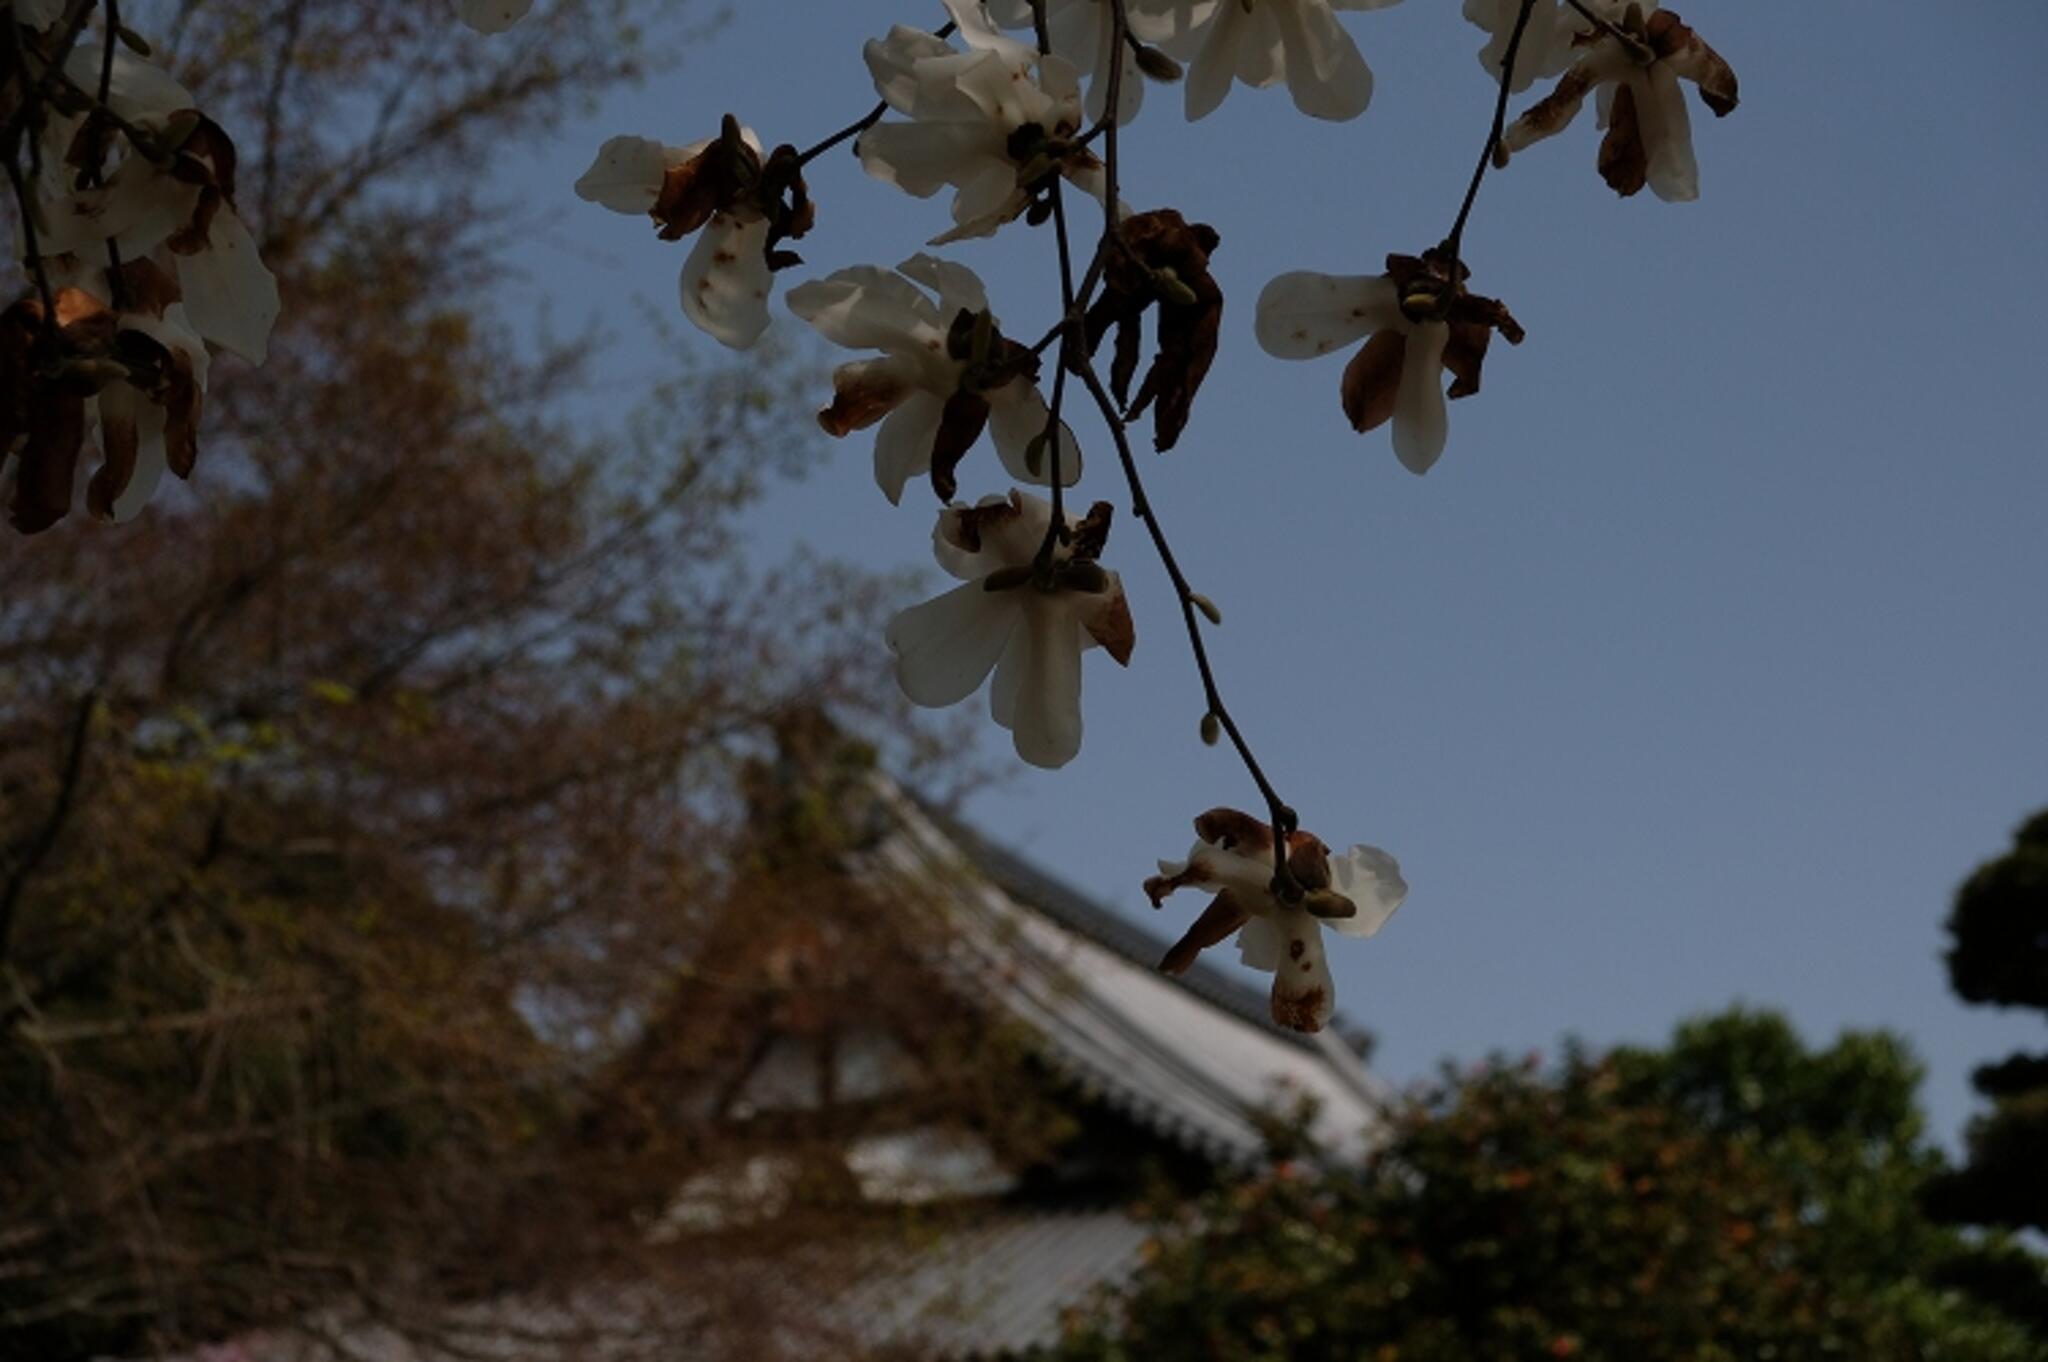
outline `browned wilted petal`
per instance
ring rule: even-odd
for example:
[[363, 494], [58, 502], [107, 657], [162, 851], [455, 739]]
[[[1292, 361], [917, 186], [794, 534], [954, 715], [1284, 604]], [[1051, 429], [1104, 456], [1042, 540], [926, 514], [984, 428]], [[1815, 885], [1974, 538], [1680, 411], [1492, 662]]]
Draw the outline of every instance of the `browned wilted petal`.
[[1195, 830], [1200, 839], [1222, 849], [1235, 851], [1247, 855], [1258, 855], [1271, 851], [1273, 844], [1273, 830], [1268, 824], [1243, 811], [1226, 807], [1217, 807], [1206, 811], [1195, 820]]
[[171, 169], [172, 176], [189, 183], [211, 187], [231, 202], [236, 191], [237, 153], [232, 140], [220, 125], [194, 110], [185, 112], [196, 120], [189, 134], [179, 148]]
[[1647, 183], [1647, 151], [1640, 131], [1633, 89], [1628, 82], [1618, 84], [1610, 113], [1610, 123], [1599, 150], [1598, 169], [1603, 180], [1622, 197], [1637, 194]]
[[1191, 306], [1160, 301], [1157, 328], [1158, 351], [1131, 410], [1138, 414], [1156, 398], [1157, 408], [1154, 414], [1154, 449], [1163, 452], [1172, 448], [1186, 425], [1194, 397], [1213, 362], [1217, 350], [1223, 299], [1219, 288], [1206, 275], [1191, 283], [1198, 301]]
[[1484, 326], [1499, 332], [1512, 344], [1519, 345], [1525, 338], [1525, 331], [1502, 302], [1494, 298], [1462, 292], [1452, 302], [1446, 318], [1453, 323], [1469, 323]]
[[1505, 166], [1510, 152], [1555, 134], [1572, 121], [1592, 87], [1597, 58], [1589, 54], [1567, 70], [1550, 93], [1529, 108], [1510, 126], [1496, 150], [1495, 165]]
[[[55, 295], [57, 323], [67, 343], [74, 345], [102, 345], [112, 339], [116, 319], [113, 313], [93, 295], [75, 286], [58, 289]], [[42, 316], [39, 303], [34, 311], [37, 318]]]
[[944, 404], [932, 451], [930, 475], [932, 485], [941, 502], [950, 501], [957, 488], [955, 469], [967, 452], [980, 437], [986, 425], [990, 408], [987, 399], [978, 393], [961, 388], [955, 391]]
[[129, 311], [161, 317], [168, 306], [181, 300], [181, 288], [174, 276], [148, 257], [139, 257], [123, 262], [121, 276]]
[[23, 534], [38, 533], [54, 524], [68, 513], [73, 495], [77, 462], [85, 433], [85, 399], [75, 394], [46, 389], [31, 404], [26, 442], [19, 455], [11, 517], [14, 527]]
[[667, 168], [664, 180], [650, 214], [658, 226], [660, 239], [674, 241], [701, 228], [718, 209], [715, 175], [709, 174], [709, 151]]
[[166, 246], [175, 255], [186, 256], [199, 254], [207, 248], [213, 218], [223, 205], [225, 199], [217, 190], [207, 187], [200, 190], [189, 219], [166, 239]]
[[1729, 64], [1674, 13], [1660, 9], [1649, 17], [1646, 35], [1652, 48], [1676, 74], [1695, 83], [1703, 103], [1718, 117], [1724, 117], [1735, 109], [1740, 101], [1737, 77]]
[[1483, 360], [1493, 332], [1484, 325], [1468, 322], [1451, 322], [1442, 361], [1445, 368], [1453, 374], [1454, 380], [1446, 395], [1453, 400], [1479, 392]]
[[1171, 975], [1184, 974], [1194, 963], [1202, 950], [1220, 943], [1242, 927], [1249, 920], [1250, 914], [1228, 890], [1216, 895], [1210, 904], [1166, 954], [1158, 966], [1161, 972]]
[[1119, 582], [1114, 582], [1101, 604], [1085, 619], [1084, 626], [1089, 634], [1119, 665], [1128, 666], [1135, 642], [1135, 626], [1125, 595]]
[[1285, 976], [1283, 972], [1277, 974], [1270, 1001], [1273, 1020], [1282, 1027], [1305, 1033], [1319, 1033], [1323, 1025], [1321, 1014], [1326, 1004], [1326, 991], [1320, 986], [1297, 994], [1285, 990], [1283, 982]]
[[1329, 859], [1329, 848], [1322, 840], [1309, 833], [1298, 830], [1288, 835], [1288, 865], [1290, 873], [1301, 886], [1308, 889], [1327, 888], [1330, 882]]
[[103, 390], [99, 399], [101, 463], [89, 481], [86, 494], [87, 508], [91, 514], [102, 519], [111, 519], [115, 503], [133, 478], [138, 456], [139, 444], [135, 405], [141, 398], [127, 384], [115, 383]]
[[843, 437], [852, 431], [866, 428], [896, 408], [908, 394], [908, 386], [886, 361], [858, 361], [838, 367], [834, 373], [834, 399], [830, 405], [820, 410], [817, 417], [820, 427], [833, 437]]
[[1406, 335], [1391, 328], [1373, 334], [1348, 363], [1342, 377], [1340, 393], [1344, 412], [1357, 432], [1368, 432], [1389, 420], [1394, 412], [1406, 348]]

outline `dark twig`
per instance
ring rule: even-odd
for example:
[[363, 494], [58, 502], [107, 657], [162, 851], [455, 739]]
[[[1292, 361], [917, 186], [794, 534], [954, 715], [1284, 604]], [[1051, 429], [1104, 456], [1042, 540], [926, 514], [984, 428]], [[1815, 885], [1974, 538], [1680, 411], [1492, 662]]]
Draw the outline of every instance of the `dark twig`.
[[[886, 101], [881, 101], [860, 118], [799, 153], [796, 164], [799, 169], [826, 152], [872, 127], [884, 117], [889, 107]], [[949, 22], [936, 30], [934, 36], [941, 38], [949, 37], [957, 26]]]
[[1454, 290], [1461, 279], [1460, 256], [1463, 233], [1475, 203], [1480, 186], [1504, 134], [1507, 107], [1510, 96], [1515, 60], [1536, 0], [1523, 0], [1502, 59], [1498, 94], [1488, 138], [1480, 155], [1452, 228], [1444, 240], [1443, 247], [1449, 258], [1449, 280]]
[[4, 889], [0, 889], [0, 962], [7, 958], [14, 916], [27, 883], [51, 851], [69, 817], [83, 773], [84, 759], [100, 694], [96, 687], [88, 690], [78, 704], [69, 732], [58, 789], [50, 810], [8, 874]]

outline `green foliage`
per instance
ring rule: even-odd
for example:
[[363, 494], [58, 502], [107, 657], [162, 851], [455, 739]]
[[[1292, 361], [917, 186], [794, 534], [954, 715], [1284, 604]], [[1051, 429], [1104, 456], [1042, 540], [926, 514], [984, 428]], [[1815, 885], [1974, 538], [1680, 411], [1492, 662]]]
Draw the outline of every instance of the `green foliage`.
[[1538, 1357], [1640, 1359], [1960, 1359], [2011, 1362], [2048, 1356], [2022, 1329], [1929, 1276], [1955, 1241], [1918, 1217], [1911, 1190], [1934, 1160], [1918, 1143], [1917, 1065], [1892, 1037], [1850, 1034], [1822, 1052], [1808, 1052], [1782, 1018], [1739, 1011], [1682, 1026], [1666, 1050], [1625, 1049], [1600, 1059], [1572, 1051], [1556, 1073], [1496, 1064], [1447, 1077], [1396, 1115], [1390, 1140], [1366, 1165], [1310, 1172], [1286, 1161], [1180, 1215], [1136, 1284], [1101, 1316], [1077, 1329], [1064, 1354], [1079, 1361], [1317, 1362], [1460, 1362]]
[[[1982, 865], [1959, 887], [1947, 926], [1952, 938], [1947, 963], [1953, 989], [1968, 1002], [2048, 1011], [2048, 810], [2041, 810], [2016, 831], [2012, 851]], [[1933, 1177], [1924, 1193], [1928, 1212], [1945, 1222], [2019, 1229], [2048, 1230], [2048, 1055], [2016, 1054], [1976, 1069], [1972, 1082], [1994, 1105], [1972, 1122], [1966, 1136], [1968, 1159], [1962, 1168]], [[2039, 1262], [1993, 1239], [1970, 1250], [1949, 1267], [1950, 1278], [2011, 1313], [2029, 1319], [2048, 1336], [2048, 1278]]]

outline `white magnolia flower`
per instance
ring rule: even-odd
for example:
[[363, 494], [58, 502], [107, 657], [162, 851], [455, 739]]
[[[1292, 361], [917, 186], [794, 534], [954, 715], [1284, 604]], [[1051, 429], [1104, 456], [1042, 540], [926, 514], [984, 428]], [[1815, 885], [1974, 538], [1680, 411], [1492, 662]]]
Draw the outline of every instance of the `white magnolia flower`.
[[57, 362], [52, 368], [40, 360], [42, 303], [33, 293], [0, 315], [0, 374], [8, 391], [0, 403], [0, 475], [15, 527], [29, 534], [56, 523], [81, 496], [97, 518], [121, 521], [132, 519], [151, 498], [166, 468], [187, 478], [196, 460], [198, 423], [208, 370], [208, 351], [177, 300], [177, 285], [169, 273], [146, 258], [123, 267], [123, 305], [115, 307], [106, 271], [61, 258], [49, 270], [55, 295]]
[[1738, 83], [1730, 66], [1671, 11], [1660, 10], [1651, 2], [1627, 4], [1616, 23], [1628, 39], [1605, 32], [1577, 49], [1579, 56], [1554, 89], [1506, 129], [1496, 153], [1496, 163], [1504, 166], [1511, 155], [1564, 129], [1574, 120], [1588, 92], [1597, 90], [1599, 125], [1606, 129], [1597, 164], [1604, 180], [1622, 196], [1631, 196], [1647, 184], [1661, 200], [1688, 201], [1698, 197], [1698, 170], [1680, 78], [1694, 82], [1703, 101], [1718, 118], [1738, 106]]
[[458, 13], [462, 22], [481, 33], [492, 34], [504, 31], [526, 16], [532, 9], [534, 0], [459, 0]]
[[[1048, 441], [1035, 461], [1031, 446], [1047, 429], [1050, 411], [1035, 381], [1037, 358], [1027, 348], [1000, 336], [979, 277], [962, 265], [919, 253], [892, 272], [875, 267], [850, 267], [791, 290], [788, 306], [829, 340], [847, 348], [881, 350], [881, 357], [844, 364], [834, 372], [835, 400], [818, 414], [821, 426], [836, 438], [880, 422], [875, 447], [875, 480], [893, 504], [913, 476], [931, 471], [943, 499], [951, 499], [953, 466], [986, 426], [1006, 471], [1014, 479], [1043, 485], [1049, 481], [1052, 449]], [[1063, 421], [1057, 435], [1061, 485], [1070, 485], [1081, 476], [1081, 454]]]
[[1236, 933], [1243, 963], [1275, 975], [1271, 996], [1272, 1015], [1277, 1024], [1305, 1032], [1320, 1031], [1333, 1014], [1335, 990], [1324, 951], [1322, 928], [1360, 939], [1376, 934], [1402, 903], [1408, 890], [1395, 859], [1380, 849], [1362, 844], [1335, 858], [1321, 840], [1301, 830], [1288, 834], [1286, 861], [1295, 896], [1283, 899], [1275, 888], [1275, 841], [1272, 826], [1238, 810], [1217, 807], [1194, 820], [1198, 839], [1184, 861], [1159, 861], [1160, 875], [1146, 880], [1144, 889], [1155, 908], [1177, 888], [1192, 887], [1216, 893], [1210, 904], [1161, 962], [1162, 971], [1178, 975], [1190, 968], [1201, 951]]
[[1356, 117], [1368, 107], [1373, 87], [1373, 76], [1352, 38], [1337, 19], [1335, 11], [1385, 8], [1398, 0], [1170, 0], [1165, 19], [1173, 35], [1164, 44], [1167, 50], [1190, 61], [1185, 92], [1186, 117], [1199, 120], [1219, 106], [1235, 81], [1258, 89], [1285, 82], [1299, 111], [1317, 118], [1340, 121]]
[[941, 512], [934, 535], [935, 557], [963, 585], [894, 616], [887, 626], [887, 640], [897, 659], [897, 678], [905, 694], [918, 705], [943, 708], [969, 698], [993, 671], [989, 708], [995, 721], [1012, 732], [1016, 752], [1024, 761], [1047, 769], [1062, 766], [1077, 754], [1081, 743], [1081, 653], [1099, 643], [1120, 665], [1127, 665], [1134, 642], [1133, 623], [1117, 576], [1094, 563], [1108, 519], [1108, 504], [1099, 503], [1085, 520], [1066, 517], [1072, 538], [1056, 550], [1041, 572], [1034, 568], [1052, 518], [1048, 502], [1014, 489], [1007, 498], [989, 497], [973, 508], [953, 506]]
[[[768, 212], [745, 191], [759, 179], [763, 145], [752, 129], [738, 128], [738, 140], [745, 150], [734, 153], [722, 137], [700, 140], [678, 149], [645, 137], [616, 136], [607, 140], [574, 188], [579, 197], [625, 215], [651, 215], [664, 239], [675, 240], [693, 231], [702, 231], [683, 265], [679, 286], [681, 309], [692, 323], [731, 349], [749, 349], [769, 326], [768, 298], [772, 285], [772, 221]], [[732, 155], [752, 156], [752, 175], [742, 180], [726, 163]], [[785, 235], [800, 236], [810, 223], [786, 215]]]
[[864, 53], [879, 95], [908, 122], [882, 122], [862, 133], [855, 147], [866, 171], [922, 199], [952, 185], [954, 228], [932, 239], [932, 244], [989, 235], [1027, 211], [1047, 177], [1058, 174], [1099, 199], [1105, 191], [1103, 167], [1095, 157], [1071, 141], [1083, 124], [1078, 76], [1071, 62], [999, 33], [981, 0], [945, 0], [968, 50], [957, 50], [935, 35], [899, 25], [885, 38], [868, 42]]
[[[131, 147], [100, 186], [76, 191], [67, 182], [80, 168], [70, 159], [81, 145], [78, 118], [54, 119], [45, 135], [46, 161], [39, 247], [47, 254], [100, 254], [109, 240], [127, 261], [153, 256], [174, 273], [192, 327], [200, 336], [255, 363], [263, 363], [280, 304], [275, 278], [261, 262], [256, 241], [233, 207], [235, 150], [223, 130], [196, 110], [192, 96], [169, 75], [123, 49], [116, 49], [108, 90], [108, 107], [128, 124], [156, 140], [148, 153]], [[66, 75], [81, 88], [97, 89], [101, 51], [76, 49], [66, 63]]]
[[1262, 291], [1256, 307], [1255, 333], [1263, 349], [1279, 358], [1308, 360], [1370, 336], [1347, 366], [1341, 384], [1342, 409], [1361, 434], [1391, 420], [1393, 449], [1404, 467], [1417, 474], [1426, 473], [1442, 453], [1447, 439], [1446, 395], [1440, 374], [1447, 369], [1455, 377], [1448, 396], [1463, 397], [1478, 391], [1484, 355], [1494, 329], [1518, 344], [1524, 333], [1501, 303], [1449, 285], [1443, 274], [1447, 264], [1435, 249], [1421, 257], [1388, 255], [1388, 273], [1378, 276], [1333, 276], [1300, 270], [1275, 277]]
[[[1537, 78], [1558, 75], [1573, 63], [1573, 42], [1579, 33], [1592, 27], [1563, 0], [1536, 0], [1518, 47], [1511, 90], [1518, 93], [1527, 89]], [[1482, 66], [1497, 80], [1524, 0], [1464, 0], [1463, 17], [1488, 32], [1489, 42], [1477, 53]]]

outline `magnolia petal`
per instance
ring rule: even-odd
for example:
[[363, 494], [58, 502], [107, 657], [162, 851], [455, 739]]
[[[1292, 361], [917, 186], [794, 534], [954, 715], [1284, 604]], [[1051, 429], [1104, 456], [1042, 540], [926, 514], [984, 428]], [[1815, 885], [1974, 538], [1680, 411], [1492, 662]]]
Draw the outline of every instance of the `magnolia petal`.
[[1185, 117], [1190, 121], [1199, 121], [1220, 106], [1236, 76], [1238, 34], [1249, 23], [1243, 5], [1226, 1], [1218, 6], [1203, 43], [1187, 73], [1184, 98]]
[[1011, 726], [1016, 753], [1027, 763], [1050, 770], [1061, 767], [1077, 756], [1082, 739], [1081, 696], [1081, 634], [1069, 604], [1057, 598], [1032, 593], [1023, 602], [1024, 623], [1029, 632], [1029, 648], [1023, 660], [1023, 674], [1014, 700]]
[[922, 199], [948, 185], [964, 183], [988, 160], [1001, 160], [1001, 143], [993, 137], [991, 126], [980, 122], [884, 122], [862, 133], [855, 148], [866, 173]]
[[[1112, 57], [1121, 54], [1123, 68], [1117, 79], [1118, 102], [1116, 120], [1119, 125], [1129, 124], [1140, 112], [1147, 82], [1129, 45], [1113, 43], [1114, 17], [1111, 6], [1104, 4], [1069, 7], [1065, 14], [1078, 16], [1072, 24], [1094, 24], [1096, 30], [1090, 65], [1092, 69], [1085, 112], [1090, 124], [1100, 122], [1106, 109], [1111, 81]], [[1070, 42], [1068, 47], [1059, 47], [1060, 32], [1055, 30], [1055, 50], [1082, 50]]]
[[1262, 348], [1275, 357], [1286, 359], [1315, 358], [1343, 347], [1375, 331], [1394, 326], [1400, 318], [1396, 286], [1385, 276], [1334, 276], [1308, 271], [1294, 271], [1277, 276], [1264, 287], [1256, 304], [1255, 333]]
[[1689, 114], [1677, 76], [1666, 62], [1655, 62], [1642, 73], [1641, 84], [1634, 87], [1643, 143], [1648, 155], [1647, 178], [1652, 192], [1666, 202], [1694, 201], [1699, 195], [1698, 168], [1692, 141]]
[[68, 193], [43, 202], [37, 248], [45, 255], [82, 252], [112, 238], [118, 240], [123, 254], [131, 258], [152, 251], [191, 217], [200, 194], [199, 188], [176, 180], [139, 155], [124, 160], [100, 187]]
[[1717, 117], [1725, 117], [1739, 105], [1739, 91], [1737, 79], [1731, 67], [1717, 52], [1671, 12], [1661, 10], [1649, 16], [1648, 31], [1651, 46], [1660, 53], [1661, 63], [1676, 74], [1695, 83], [1702, 100]]
[[682, 270], [680, 281], [681, 310], [692, 323], [731, 349], [747, 349], [758, 341], [769, 325], [768, 297], [773, 278], [764, 255], [769, 224], [765, 219], [742, 221], [731, 214], [717, 213], [703, 229]]
[[1284, 938], [1270, 916], [1255, 916], [1245, 925], [1238, 938], [1241, 962], [1249, 968], [1266, 972], [1276, 972], [1280, 963], [1284, 946]]
[[1271, 997], [1272, 1017], [1277, 1024], [1296, 1031], [1312, 1033], [1322, 1030], [1334, 1013], [1334, 984], [1330, 975], [1319, 922], [1301, 911], [1289, 911], [1275, 916], [1274, 923], [1281, 942]]
[[1034, 561], [1051, 523], [1051, 506], [1042, 498], [1014, 489], [1006, 496], [986, 496], [973, 508], [953, 506], [942, 512], [934, 535], [935, 556], [947, 570], [961, 576], [981, 577], [1002, 568], [1025, 566]]
[[942, 324], [930, 300], [900, 274], [871, 266], [854, 266], [837, 271], [823, 279], [809, 281], [789, 291], [787, 306], [833, 344], [852, 349], [877, 349], [906, 354], [926, 348], [929, 341], [942, 341]]
[[989, 693], [991, 719], [1005, 729], [1014, 729], [1017, 697], [1023, 684], [1030, 644], [1028, 630], [1018, 629], [1012, 633], [996, 666]]
[[1361, 844], [1352, 846], [1344, 856], [1330, 858], [1331, 886], [1355, 904], [1357, 911], [1353, 917], [1327, 920], [1325, 925], [1345, 936], [1363, 938], [1376, 934], [1404, 902], [1408, 888], [1395, 857], [1376, 847]]
[[1419, 475], [1427, 472], [1443, 451], [1447, 438], [1446, 401], [1441, 377], [1443, 353], [1448, 340], [1449, 327], [1443, 322], [1429, 322], [1416, 327], [1409, 339], [1393, 419], [1392, 445], [1403, 466]]
[[964, 580], [978, 580], [999, 569], [1013, 565], [1006, 533], [1012, 525], [1023, 525], [1023, 535], [1035, 535], [1030, 553], [1042, 539], [1045, 526], [1050, 523], [1049, 505], [1043, 517], [1028, 515], [1019, 495], [1004, 496], [991, 494], [982, 498], [973, 508], [953, 504], [940, 512], [933, 530], [934, 559], [950, 574]]
[[1398, 329], [1390, 327], [1375, 333], [1347, 364], [1340, 385], [1341, 405], [1354, 430], [1364, 433], [1375, 429], [1395, 415], [1408, 350], [1407, 337]]
[[[954, 87], [974, 103], [983, 124], [1002, 136], [1027, 123], [1038, 123], [1049, 130], [1058, 122], [1057, 107], [1061, 101], [1032, 78], [1031, 67], [1039, 62], [1035, 49], [1017, 43], [1014, 51], [982, 50], [960, 67], [954, 78]], [[1060, 57], [1046, 56], [1041, 64], [1048, 78], [1056, 73], [1063, 83], [1078, 86], [1069, 66]]]
[[192, 254], [175, 257], [186, 316], [194, 332], [256, 365], [265, 362], [268, 338], [281, 309], [277, 280], [261, 261], [255, 239], [235, 212], [224, 204], [212, 216], [204, 248]]
[[943, 39], [922, 30], [899, 24], [893, 27], [886, 38], [869, 40], [864, 46], [863, 54], [878, 94], [893, 110], [908, 115], [917, 112], [920, 83], [917, 73], [920, 63], [955, 54], [953, 50]]
[[1118, 575], [1111, 571], [1109, 586], [1081, 618], [1089, 643], [1099, 645], [1121, 666], [1128, 666], [1135, 644], [1134, 621]]
[[1612, 39], [1601, 39], [1562, 75], [1551, 93], [1530, 107], [1503, 131], [1500, 155], [1520, 151], [1561, 131], [1577, 117], [1586, 95], [1605, 82], [1620, 79], [1634, 65], [1624, 49]]
[[1647, 182], [1648, 158], [1638, 119], [1632, 81], [1603, 88], [1602, 93], [1614, 91], [1613, 99], [1604, 101], [1603, 122], [1607, 129], [1599, 149], [1597, 167], [1604, 182], [1620, 196], [1627, 197], [1639, 192]]
[[[1240, 0], [1240, 7], [1248, 9], [1249, 14], [1236, 39], [1235, 79], [1253, 88], [1263, 88], [1284, 80], [1288, 74], [1286, 44], [1272, 3], [1247, 6]], [[1280, 0], [1281, 5], [1291, 7], [1298, 0]]]
[[944, 400], [929, 391], [919, 389], [910, 393], [889, 415], [878, 431], [874, 456], [874, 470], [877, 483], [891, 504], [900, 504], [904, 488], [912, 478], [923, 474], [930, 468], [934, 443], [938, 435], [944, 409]]
[[1036, 48], [1000, 33], [997, 20], [984, 0], [941, 0], [962, 39], [972, 50], [992, 52], [1011, 61], [1029, 62], [1037, 56]]
[[625, 215], [645, 215], [655, 206], [671, 161], [670, 148], [655, 139], [621, 134], [607, 139], [600, 147], [589, 169], [575, 182], [574, 191], [581, 198]]
[[459, 0], [458, 13], [463, 23], [480, 33], [493, 34], [506, 30], [525, 17], [532, 7], [534, 0]]
[[[102, 519], [113, 519], [115, 504], [129, 488], [137, 470], [141, 437], [138, 428], [138, 408], [147, 405], [129, 384], [115, 381], [103, 388], [93, 405], [97, 410], [102, 461], [87, 485], [86, 502], [89, 513]], [[156, 463], [159, 473], [163, 464], [159, 453]], [[148, 479], [153, 489], [155, 478]]]
[[1022, 602], [1015, 593], [990, 593], [977, 581], [970, 581], [929, 601], [898, 613], [887, 624], [886, 639], [897, 658], [898, 685], [914, 704], [936, 708], [955, 704], [971, 695], [989, 675], [1021, 622]]
[[875, 359], [855, 361], [838, 367], [833, 374], [834, 400], [818, 413], [820, 428], [836, 438], [870, 426], [886, 417], [906, 400], [915, 388], [916, 370], [909, 361], [893, 355]]
[[1160, 972], [1180, 976], [1193, 966], [1202, 950], [1221, 942], [1247, 924], [1251, 916], [1235, 897], [1226, 891], [1217, 895], [1181, 938], [1169, 950], [1159, 964]]
[[985, 286], [976, 273], [967, 266], [920, 252], [896, 267], [900, 274], [926, 287], [939, 297], [938, 316], [943, 323], [949, 324], [961, 309], [977, 314], [989, 307]]
[[[175, 113], [197, 107], [195, 97], [164, 68], [117, 45], [107, 74], [107, 108], [128, 122], [158, 129]], [[64, 64], [65, 77], [80, 89], [98, 92], [106, 46], [98, 41], [84, 41], [73, 47]]]
[[1305, 115], [1332, 121], [1342, 121], [1357, 117], [1368, 107], [1373, 90], [1373, 76], [1355, 42], [1324, 3], [1281, 3], [1270, 7], [1285, 48], [1286, 79], [1295, 105]]
[[991, 157], [984, 159], [962, 182], [951, 206], [954, 227], [932, 238], [930, 244], [940, 245], [959, 240], [988, 236], [1023, 213], [1030, 201], [1026, 192], [1018, 186], [1015, 167], [1007, 160]]
[[1072, 486], [1080, 479], [1082, 469], [1081, 454], [1071, 430], [1063, 420], [1053, 441], [1046, 442], [1038, 472], [1032, 473], [1027, 458], [1030, 443], [1045, 433], [1050, 412], [1040, 391], [1027, 379], [1020, 377], [990, 394], [989, 430], [1004, 468], [1016, 481], [1049, 486], [1056, 444], [1061, 487]]

